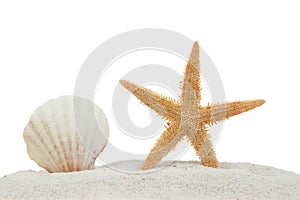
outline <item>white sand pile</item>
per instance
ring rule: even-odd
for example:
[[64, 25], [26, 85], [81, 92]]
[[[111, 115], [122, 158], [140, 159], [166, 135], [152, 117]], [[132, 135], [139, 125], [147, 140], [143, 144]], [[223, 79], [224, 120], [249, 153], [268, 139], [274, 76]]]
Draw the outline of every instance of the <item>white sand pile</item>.
[[[71, 173], [56, 173], [50, 174], [44, 171], [24, 171], [9, 175], [0, 179], [0, 199], [223, 199], [265, 199], [284, 200], [291, 199], [295, 200], [300, 198], [300, 175], [273, 168], [244, 163], [233, 164], [231, 163], [221, 163], [220, 169], [214, 169], [201, 166], [198, 162], [175, 162], [171, 166], [152, 173], [131, 174], [117, 171], [107, 167], [98, 167], [94, 170]], [[137, 170], [142, 161], [122, 161], [113, 165], [118, 168], [129, 169], [135, 168]]]

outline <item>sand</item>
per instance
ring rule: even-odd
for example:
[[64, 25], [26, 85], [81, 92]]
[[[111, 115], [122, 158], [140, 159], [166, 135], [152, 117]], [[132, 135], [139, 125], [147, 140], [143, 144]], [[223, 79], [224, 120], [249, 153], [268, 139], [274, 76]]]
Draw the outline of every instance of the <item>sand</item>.
[[190, 161], [188, 162], [180, 161], [172, 163], [169, 167], [162, 168], [151, 173], [143, 173], [137, 168], [141, 165], [142, 161], [124, 161], [112, 164], [116, 168], [125, 170], [130, 170], [134, 169], [135, 173], [128, 173], [115, 170], [110, 167], [97, 167], [93, 170], [70, 173], [48, 173], [44, 171], [22, 171], [0, 178], [0, 199], [223, 199], [277, 199], [275, 200], [300, 199], [300, 175], [270, 167], [262, 166], [246, 163], [220, 163], [220, 168], [216, 169], [204, 167], [197, 162]]

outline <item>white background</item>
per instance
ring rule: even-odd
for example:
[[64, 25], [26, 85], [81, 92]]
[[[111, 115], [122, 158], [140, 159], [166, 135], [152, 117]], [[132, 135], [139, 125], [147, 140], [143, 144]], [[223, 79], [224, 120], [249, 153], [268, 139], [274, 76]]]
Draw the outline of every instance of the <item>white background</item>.
[[[0, 89], [1, 93], [0, 114], [0, 177], [10, 173], [28, 169], [41, 170], [28, 156], [22, 135], [24, 127], [35, 108], [49, 99], [66, 94], [72, 94], [75, 81], [82, 64], [88, 55], [100, 44], [114, 35], [137, 28], [161, 28], [173, 30], [198, 41], [215, 63], [222, 79], [227, 101], [262, 98], [268, 101], [263, 106], [233, 118], [226, 123], [216, 147], [217, 156], [220, 162], [248, 162], [276, 167], [300, 174], [300, 138], [299, 123], [300, 101], [299, 90], [300, 44], [299, 7], [295, 1], [250, 1], [246, 4], [239, 1], [187, 1], [179, 3], [175, 1], [109, 1], [105, 3], [97, 1], [52, 1], [46, 4], [39, 1], [1, 1], [0, 6]], [[100, 101], [96, 103], [105, 110], [111, 105], [110, 98], [103, 94]], [[191, 148], [182, 159], [198, 159]], [[137, 151], [148, 152], [150, 148], [139, 145]], [[184, 69], [184, 62], [178, 62], [179, 71]], [[114, 82], [105, 90], [112, 90], [118, 82]], [[114, 127], [114, 121], [109, 121], [111, 127]]]

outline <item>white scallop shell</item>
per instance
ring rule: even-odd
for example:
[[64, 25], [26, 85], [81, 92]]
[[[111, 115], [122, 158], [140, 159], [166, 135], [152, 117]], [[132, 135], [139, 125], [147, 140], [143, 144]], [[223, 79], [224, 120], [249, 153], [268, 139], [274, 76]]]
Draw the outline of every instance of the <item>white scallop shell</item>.
[[107, 120], [102, 110], [91, 101], [77, 97], [67, 96], [63, 96], [47, 102], [38, 108], [36, 110], [32, 115], [29, 122], [25, 127], [23, 136], [27, 146], [27, 151], [31, 159], [35, 161], [40, 166], [50, 172], [66, 172], [86, 170], [94, 168], [94, 164], [95, 160], [105, 147], [108, 139], [108, 125]]

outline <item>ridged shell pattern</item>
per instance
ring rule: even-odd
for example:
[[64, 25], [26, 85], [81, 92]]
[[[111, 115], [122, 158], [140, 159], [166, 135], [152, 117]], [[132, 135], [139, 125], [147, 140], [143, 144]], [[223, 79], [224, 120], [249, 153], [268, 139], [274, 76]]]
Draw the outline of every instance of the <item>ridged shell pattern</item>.
[[107, 120], [101, 109], [92, 102], [83, 98], [68, 96], [63, 96], [49, 101], [39, 107], [32, 115], [29, 122], [25, 127], [23, 136], [27, 146], [27, 151], [31, 159], [49, 172], [69, 172], [93, 169], [95, 161], [98, 156], [103, 150], [107, 142], [109, 133]]

